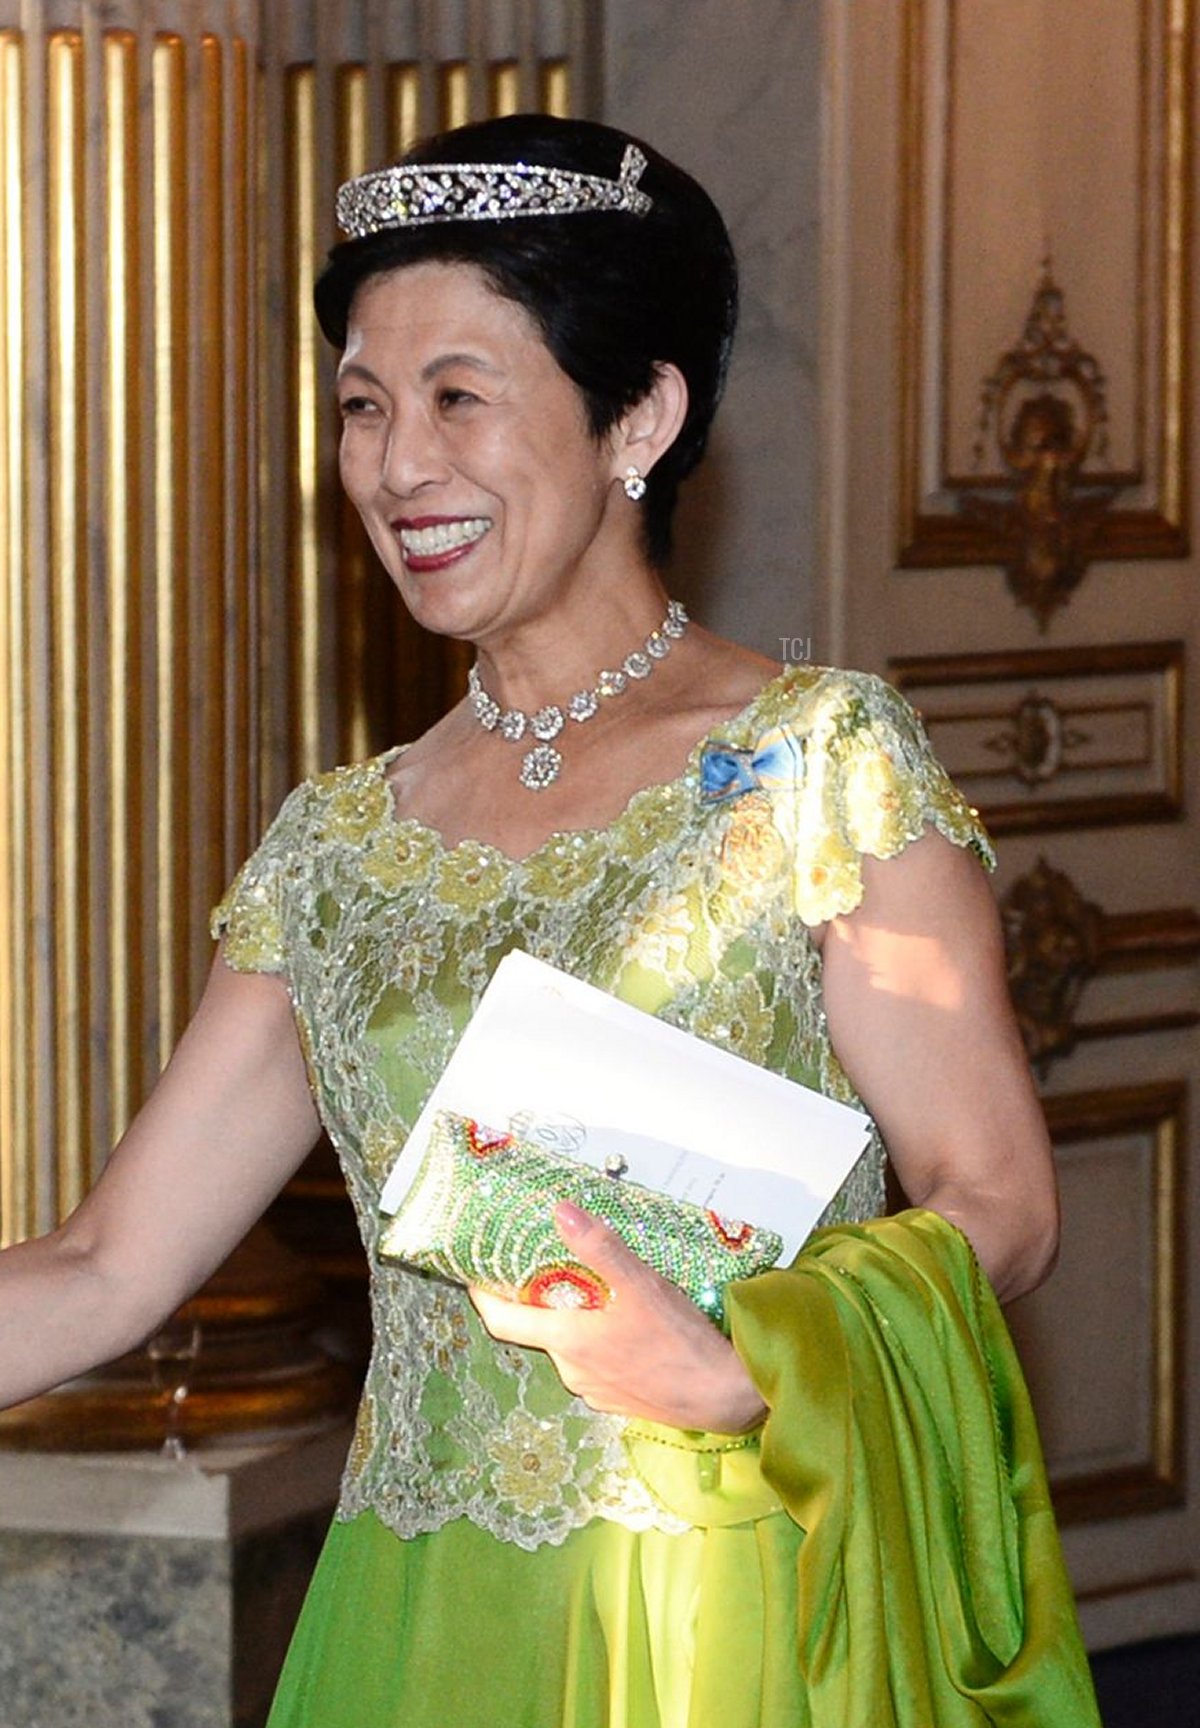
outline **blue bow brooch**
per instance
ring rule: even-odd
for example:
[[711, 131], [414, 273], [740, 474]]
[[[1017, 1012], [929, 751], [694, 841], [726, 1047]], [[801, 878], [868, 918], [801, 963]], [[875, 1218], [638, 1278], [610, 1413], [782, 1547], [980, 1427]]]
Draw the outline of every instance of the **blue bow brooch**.
[[725, 803], [752, 791], [771, 792], [794, 788], [804, 775], [803, 743], [789, 732], [778, 727], [766, 732], [753, 748], [740, 748], [721, 741], [713, 741], [703, 747], [700, 761], [702, 798], [708, 803]]

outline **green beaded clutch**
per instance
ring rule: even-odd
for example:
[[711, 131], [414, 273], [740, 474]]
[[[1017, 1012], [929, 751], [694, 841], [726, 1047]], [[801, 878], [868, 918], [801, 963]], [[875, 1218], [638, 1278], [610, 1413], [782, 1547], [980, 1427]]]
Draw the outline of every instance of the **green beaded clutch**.
[[398, 1212], [385, 1222], [379, 1250], [381, 1258], [402, 1261], [466, 1284], [478, 1284], [513, 1291], [519, 1300], [538, 1306], [594, 1308], [605, 1306], [610, 1293], [601, 1276], [572, 1257], [555, 1228], [551, 1210], [557, 1201], [568, 1200], [602, 1219], [646, 1264], [683, 1290], [718, 1325], [723, 1322], [723, 1286], [771, 1267], [782, 1253], [782, 1239], [774, 1232], [724, 1218], [695, 1204], [670, 1198], [619, 1176], [606, 1174], [511, 1134], [495, 1132], [455, 1113], [438, 1111], [420, 1166]]

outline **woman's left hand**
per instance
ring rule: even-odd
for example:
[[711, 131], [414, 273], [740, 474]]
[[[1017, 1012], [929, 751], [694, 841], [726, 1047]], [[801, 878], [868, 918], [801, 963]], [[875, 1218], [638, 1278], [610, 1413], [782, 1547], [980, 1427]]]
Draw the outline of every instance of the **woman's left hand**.
[[565, 1386], [595, 1410], [651, 1420], [675, 1427], [736, 1434], [754, 1427], [767, 1413], [757, 1391], [730, 1344], [686, 1296], [635, 1256], [604, 1223], [566, 1201], [555, 1207], [555, 1224], [574, 1257], [599, 1274], [613, 1294], [602, 1309], [547, 1309], [520, 1303], [476, 1286], [470, 1296], [490, 1335], [500, 1340], [544, 1350], [553, 1361]]

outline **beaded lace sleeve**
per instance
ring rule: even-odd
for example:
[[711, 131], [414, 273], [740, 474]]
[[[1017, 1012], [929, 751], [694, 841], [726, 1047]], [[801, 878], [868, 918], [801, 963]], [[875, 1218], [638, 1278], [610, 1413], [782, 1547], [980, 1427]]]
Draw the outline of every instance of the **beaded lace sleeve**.
[[808, 926], [854, 911], [863, 897], [862, 858], [891, 859], [929, 828], [975, 853], [987, 869], [995, 866], [994, 854], [981, 822], [935, 757], [916, 713], [894, 688], [875, 675], [840, 671], [827, 674], [811, 694], [803, 734], [794, 740], [803, 771], [772, 797], [775, 823], [789, 850], [792, 911]]
[[211, 914], [210, 927], [214, 940], [224, 936], [224, 960], [234, 970], [244, 972], [279, 973], [286, 971], [283, 894], [288, 868], [303, 856], [303, 844], [300, 832], [304, 787], [299, 787], [288, 796], [256, 851], [248, 858]]

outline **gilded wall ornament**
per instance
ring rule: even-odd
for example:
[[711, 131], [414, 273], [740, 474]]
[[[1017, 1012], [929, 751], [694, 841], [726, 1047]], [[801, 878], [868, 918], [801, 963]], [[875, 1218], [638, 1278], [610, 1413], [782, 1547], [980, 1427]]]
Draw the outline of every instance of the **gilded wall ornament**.
[[[1035, 868], [1012, 883], [1000, 906], [1007, 958], [1009, 991], [1030, 1063], [1043, 1081], [1053, 1063], [1072, 1054], [1079, 1045], [1096, 1040], [1188, 1030], [1200, 1023], [1200, 1009], [1173, 1001], [1154, 1003], [1150, 976], [1171, 968], [1194, 967], [1200, 957], [1200, 915], [1191, 907], [1161, 908], [1138, 912], [1111, 914], [1086, 899], [1068, 875], [1039, 858]], [[1147, 974], [1147, 990], [1131, 1011], [1097, 1017], [1080, 1018], [1081, 999], [1094, 978], [1133, 972]]]
[[1179, 820], [1186, 766], [1183, 696], [1186, 672], [1183, 642], [1129, 642], [893, 658], [888, 674], [920, 712], [935, 751], [994, 835]]
[[990, 448], [996, 451], [1012, 478], [1011, 495], [1001, 498], [964, 496], [963, 508], [997, 533], [1008, 551], [1007, 578], [1017, 602], [1032, 609], [1042, 628], [1083, 579], [1103, 515], [1117, 493], [1115, 486], [1084, 483], [1080, 475], [1090, 456], [1107, 456], [1107, 406], [1104, 376], [1097, 361], [1068, 333], [1063, 293], [1054, 281], [1046, 264], [1019, 342], [1002, 356], [982, 387], [978, 433], [974, 448], [975, 465], [982, 466]]
[[1053, 868], [1041, 857], [1033, 870], [1013, 883], [1000, 905], [1008, 959], [1009, 985], [1017, 1020], [1031, 1064], [1043, 1079], [1052, 1061], [1070, 1054], [1077, 1042], [1076, 1013], [1083, 990], [1098, 968], [1102, 949], [1103, 912], [1097, 905], [1086, 900], [1066, 874]]
[[1069, 749], [1087, 741], [1088, 735], [1081, 728], [1069, 725], [1062, 711], [1052, 699], [1032, 690], [1005, 717], [1004, 729], [984, 740], [984, 748], [1002, 759], [1022, 785], [1032, 788], [1046, 785], [1053, 781], [1062, 769]]

